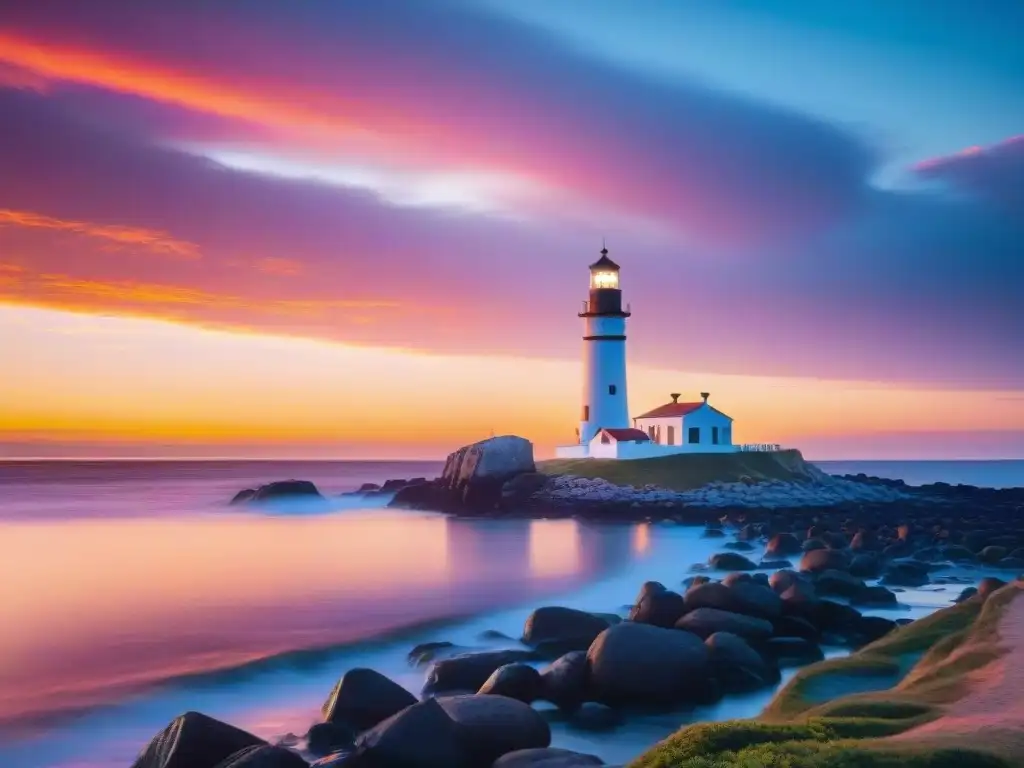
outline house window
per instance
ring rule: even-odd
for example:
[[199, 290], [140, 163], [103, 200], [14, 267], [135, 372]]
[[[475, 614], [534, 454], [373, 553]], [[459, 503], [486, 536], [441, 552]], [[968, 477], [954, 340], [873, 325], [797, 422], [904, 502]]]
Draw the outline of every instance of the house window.
[[672, 424], [667, 427], [667, 441], [666, 441], [668, 445], [675, 445], [675, 428]]
[[719, 444], [719, 427], [712, 427], [712, 444], [717, 445]]
[[616, 385], [612, 384], [613, 385], [609, 385], [608, 390], [610, 395], [615, 395], [617, 391]]
[[724, 427], [723, 430], [724, 437], [722, 442], [727, 445], [731, 445], [731, 427]]
[[688, 431], [688, 443], [693, 444], [700, 444], [700, 427], [691, 427]]
[[589, 421], [590, 417], [590, 410], [589, 405], [584, 405], [582, 413], [582, 421]]

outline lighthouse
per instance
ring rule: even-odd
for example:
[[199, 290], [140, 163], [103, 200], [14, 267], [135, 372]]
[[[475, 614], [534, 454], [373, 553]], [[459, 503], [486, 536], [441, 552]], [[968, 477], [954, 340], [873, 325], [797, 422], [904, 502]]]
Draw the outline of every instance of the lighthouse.
[[579, 315], [584, 321], [584, 368], [582, 410], [579, 431], [579, 443], [586, 446], [600, 429], [630, 429], [627, 393], [626, 345], [625, 322], [631, 313], [623, 308], [619, 277], [620, 267], [609, 258], [607, 248], [602, 248], [600, 258], [589, 267], [590, 274], [589, 297]]

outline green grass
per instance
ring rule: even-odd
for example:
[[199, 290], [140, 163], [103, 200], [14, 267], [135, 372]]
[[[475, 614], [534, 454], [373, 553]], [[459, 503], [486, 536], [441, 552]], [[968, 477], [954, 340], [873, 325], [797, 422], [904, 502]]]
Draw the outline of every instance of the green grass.
[[726, 454], [683, 454], [625, 461], [602, 459], [555, 459], [538, 463], [538, 471], [548, 474], [562, 474], [591, 478], [602, 478], [615, 484], [637, 486], [654, 485], [678, 491], [692, 490], [714, 482], [736, 482], [748, 477], [751, 481], [807, 479], [811, 470], [798, 450], [785, 450], [776, 452], [741, 452]]
[[[969, 693], [966, 674], [984, 667], [1008, 651], [999, 642], [998, 624], [1009, 603], [1024, 592], [1024, 584], [1015, 583], [994, 593], [986, 602], [976, 598], [940, 611], [900, 629], [845, 658], [828, 660], [806, 667], [782, 689], [759, 719], [689, 726], [663, 741], [631, 764], [630, 768], [921, 768], [1008, 768], [1018, 765], [1024, 734], [1010, 733], [978, 739], [910, 734], [895, 742], [886, 738], [906, 732], [942, 716], [944, 707]], [[863, 687], [865, 678], [877, 680], [879, 690], [842, 695], [843, 686], [853, 680]], [[830, 691], [838, 695], [824, 702], [819, 696]]]

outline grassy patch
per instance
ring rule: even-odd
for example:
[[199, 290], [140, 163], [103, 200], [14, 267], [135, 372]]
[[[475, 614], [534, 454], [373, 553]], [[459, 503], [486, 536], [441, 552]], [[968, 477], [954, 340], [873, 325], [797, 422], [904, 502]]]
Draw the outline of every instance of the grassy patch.
[[[807, 667], [783, 688], [759, 719], [692, 726], [668, 738], [631, 764], [633, 768], [1008, 768], [1017, 764], [1024, 733], [1007, 733], [1004, 738], [959, 736], [914, 735], [912, 729], [942, 716], [946, 706], [970, 692], [970, 673], [984, 668], [1009, 650], [999, 644], [998, 624], [1010, 602], [1024, 592], [1024, 584], [1016, 583], [994, 593], [987, 601], [973, 600], [948, 608], [898, 630], [846, 658], [829, 660]], [[864, 678], [874, 678], [884, 690], [842, 696], [840, 688], [856, 679], [862, 687]], [[841, 694], [829, 701], [818, 701], [819, 695], [830, 690]], [[906, 733], [900, 740], [886, 738]]]
[[537, 470], [550, 474], [563, 474], [591, 478], [601, 478], [619, 485], [643, 486], [649, 484], [679, 491], [693, 490], [713, 482], [737, 482], [746, 477], [754, 481], [807, 479], [812, 471], [796, 449], [774, 452], [741, 452], [726, 454], [681, 454], [625, 461], [600, 459], [557, 459], [539, 462]]

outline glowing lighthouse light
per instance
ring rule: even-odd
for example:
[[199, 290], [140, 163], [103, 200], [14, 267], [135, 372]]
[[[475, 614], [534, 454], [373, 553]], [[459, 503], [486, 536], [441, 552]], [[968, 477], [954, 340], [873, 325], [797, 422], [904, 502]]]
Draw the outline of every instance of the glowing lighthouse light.
[[590, 287], [593, 289], [617, 289], [619, 286], [619, 275], [617, 271], [596, 271], [591, 273]]

